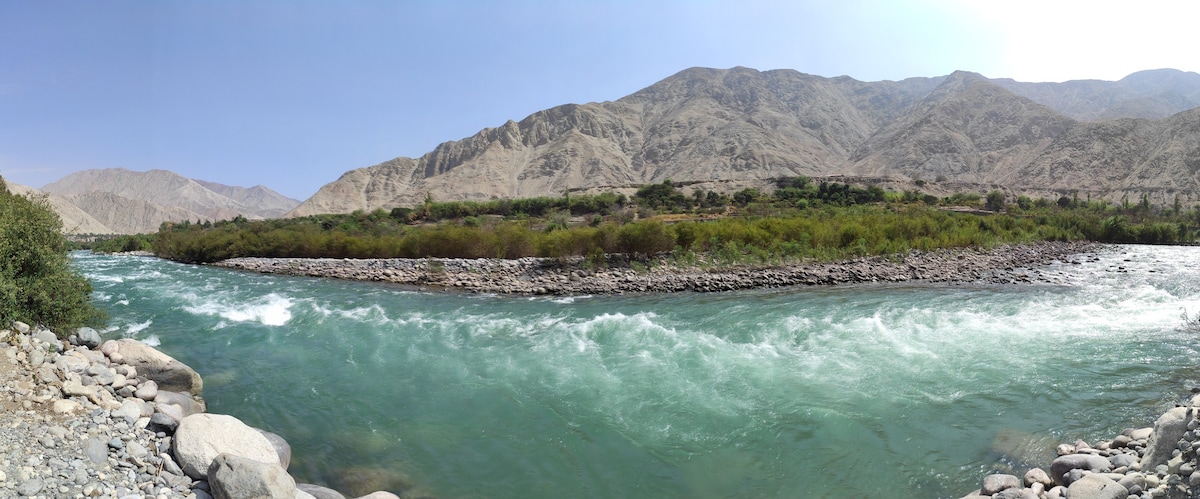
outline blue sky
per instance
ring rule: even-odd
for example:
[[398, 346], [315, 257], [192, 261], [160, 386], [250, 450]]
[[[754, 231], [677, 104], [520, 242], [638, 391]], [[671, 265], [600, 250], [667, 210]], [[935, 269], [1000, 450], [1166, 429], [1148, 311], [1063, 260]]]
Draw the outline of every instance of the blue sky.
[[755, 0], [429, 1], [141, 1], [77, 2], [0, 0], [0, 177], [36, 188], [78, 170], [96, 168], [169, 169], [190, 177], [234, 185], [264, 185], [301, 200], [346, 171], [403, 156], [420, 156], [436, 146], [559, 104], [615, 100], [691, 66], [790, 69], [825, 76], [847, 75], [865, 81], [944, 75], [959, 69], [1025, 81], [1114, 80], [1134, 71], [1167, 67], [1200, 72], [1191, 23], [1200, 16], [1200, 1], [1099, 2], [1010, 0], [814, 1]]

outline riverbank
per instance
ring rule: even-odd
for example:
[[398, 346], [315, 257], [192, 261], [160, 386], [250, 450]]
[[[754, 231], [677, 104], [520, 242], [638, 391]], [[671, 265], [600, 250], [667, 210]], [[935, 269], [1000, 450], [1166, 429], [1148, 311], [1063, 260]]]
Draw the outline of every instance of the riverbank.
[[1079, 439], [1072, 444], [1060, 444], [1056, 450], [1058, 456], [1049, 464], [1048, 471], [1041, 468], [1031, 468], [1021, 477], [1008, 474], [984, 475], [979, 488], [962, 499], [982, 497], [1021, 499], [1054, 499], [1195, 498], [1200, 491], [1200, 461], [1197, 452], [1200, 448], [1200, 394], [1187, 402], [1167, 411], [1157, 419], [1152, 427], [1126, 429], [1113, 439], [1097, 442], [1094, 446]]
[[[0, 497], [70, 497], [186, 499], [261, 497], [344, 499], [342, 493], [317, 485], [298, 483], [286, 471], [291, 459], [290, 445], [276, 434], [244, 425], [234, 417], [207, 413], [201, 396], [203, 381], [193, 369], [143, 343], [128, 339], [102, 342], [95, 331], [84, 327], [67, 342], [58, 339], [52, 332], [17, 322], [0, 332], [0, 435]], [[362, 497], [376, 499], [398, 498], [390, 492], [375, 492]]]
[[608, 255], [601, 265], [580, 257], [561, 259], [537, 258], [503, 259], [336, 259], [274, 258], [238, 258], [215, 262], [213, 266], [263, 273], [382, 282], [423, 287], [433, 287], [479, 293], [544, 295], [605, 295], [630, 293], [712, 292], [759, 288], [873, 282], [901, 282], [917, 280], [932, 282], [984, 282], [1001, 283], [1038, 282], [1055, 283], [1058, 279], [1040, 268], [1056, 260], [1080, 263], [1088, 257], [1084, 254], [1104, 246], [1087, 242], [1043, 242], [1023, 245], [1004, 245], [992, 249], [960, 248], [925, 252], [914, 251], [901, 255], [870, 257], [834, 262], [809, 262], [772, 266], [682, 266], [668, 258], [658, 258], [645, 262], [633, 261], [620, 255]]

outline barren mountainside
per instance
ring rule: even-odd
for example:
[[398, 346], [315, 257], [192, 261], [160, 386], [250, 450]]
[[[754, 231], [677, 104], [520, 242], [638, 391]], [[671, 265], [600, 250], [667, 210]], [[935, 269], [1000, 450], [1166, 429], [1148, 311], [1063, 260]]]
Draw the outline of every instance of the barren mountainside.
[[1200, 75], [1169, 70], [1139, 72], [1117, 82], [1020, 83], [961, 72], [942, 77], [865, 83], [848, 77], [825, 78], [789, 70], [760, 71], [739, 67], [730, 69], [690, 68], [614, 102], [561, 105], [440, 146], [418, 158], [397, 158], [375, 166], [348, 171], [288, 214], [294, 216], [417, 205], [428, 195], [439, 201], [558, 195], [569, 189], [626, 187], [665, 180], [712, 183], [713, 188], [732, 181], [751, 182], [786, 176], [854, 175], [903, 181], [934, 180], [1048, 195], [1075, 188], [1095, 197], [1149, 194], [1157, 202], [1167, 202], [1177, 193], [1186, 201], [1200, 200], [1200, 181], [1191, 165], [1199, 157], [1196, 116], [1189, 110], [1200, 104]]
[[165, 170], [153, 170], [141, 172], [116, 168], [80, 171], [45, 186], [43, 190], [90, 215], [109, 230], [95, 233], [142, 233], [155, 232], [163, 222], [231, 219], [240, 215], [251, 219], [278, 218], [298, 205], [299, 201], [287, 198], [262, 186], [243, 188], [196, 180]]

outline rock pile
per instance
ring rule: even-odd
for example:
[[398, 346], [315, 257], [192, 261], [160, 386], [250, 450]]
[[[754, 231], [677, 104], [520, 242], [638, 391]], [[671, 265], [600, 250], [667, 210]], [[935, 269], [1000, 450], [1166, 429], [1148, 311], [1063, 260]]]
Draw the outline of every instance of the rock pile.
[[836, 262], [809, 262], [791, 265], [714, 267], [681, 266], [665, 256], [638, 263], [620, 255], [609, 255], [601, 266], [583, 258], [459, 259], [316, 259], [294, 258], [239, 258], [216, 262], [216, 266], [257, 272], [383, 282], [464, 290], [470, 292], [537, 295], [600, 295], [628, 293], [675, 292], [711, 292], [758, 288], [867, 282], [899, 282], [917, 280], [940, 282], [1056, 282], [1055, 276], [1046, 274], [1036, 267], [1096, 248], [1092, 243], [1047, 242], [1038, 244], [1003, 246], [989, 250], [968, 248], [909, 253], [884, 257], [869, 257]]
[[1049, 465], [1049, 472], [1039, 468], [1030, 469], [1022, 478], [1007, 473], [983, 476], [981, 488], [963, 498], [987, 497], [1010, 499], [1095, 499], [1156, 498], [1179, 499], [1200, 497], [1200, 463], [1197, 452], [1200, 448], [1200, 394], [1186, 405], [1171, 409], [1158, 418], [1153, 427], [1126, 430], [1111, 440], [1100, 442], [1094, 447], [1083, 441], [1057, 446], [1058, 457]]
[[[292, 457], [289, 445], [278, 435], [250, 427], [231, 416], [207, 413], [201, 396], [202, 380], [192, 368], [143, 343], [126, 339], [102, 342], [96, 331], [83, 327], [65, 343], [50, 331], [14, 321], [12, 328], [0, 330], [0, 467], [0, 497], [153, 498], [344, 498], [339, 492], [314, 484], [298, 484], [286, 471]], [[389, 492], [376, 492], [365, 496], [376, 499], [397, 498]]]

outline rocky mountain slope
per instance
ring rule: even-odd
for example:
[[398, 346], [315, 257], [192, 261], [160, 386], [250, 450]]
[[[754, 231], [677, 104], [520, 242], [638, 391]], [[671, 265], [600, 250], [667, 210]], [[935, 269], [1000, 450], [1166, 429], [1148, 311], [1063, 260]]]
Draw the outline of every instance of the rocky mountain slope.
[[5, 185], [10, 192], [27, 197], [36, 196], [47, 196], [47, 200], [53, 209], [59, 216], [63, 223], [63, 232], [67, 234], [105, 234], [114, 233], [114, 231], [83, 210], [73, 204], [68, 200], [59, 196], [49, 195], [39, 190], [23, 185], [12, 183], [6, 181]]
[[118, 168], [77, 172], [45, 186], [43, 190], [88, 214], [108, 229], [107, 233], [144, 233], [157, 231], [162, 222], [170, 221], [230, 219], [240, 215], [250, 219], [277, 218], [298, 205], [299, 201], [287, 198], [263, 186], [248, 188], [230, 186], [191, 179], [166, 170], [154, 170], [138, 172]]
[[1193, 121], [1185, 111], [1200, 103], [1200, 75], [1170, 70], [1138, 72], [1118, 82], [1023, 83], [960, 72], [938, 78], [913, 78], [900, 81], [862, 82], [848, 77], [826, 78], [789, 70], [759, 71], [740, 67], [724, 70], [692, 67], [618, 101], [558, 106], [454, 142], [446, 142], [419, 158], [397, 158], [375, 166], [351, 170], [288, 214], [293, 216], [417, 205], [428, 195], [437, 200], [476, 200], [560, 194], [566, 190], [625, 187], [668, 179], [704, 183], [701, 187], [719, 189], [734, 182], [760, 182], [780, 176], [854, 175], [901, 181], [941, 179], [956, 186], [1003, 187], [1015, 191], [1052, 195], [1059, 189], [1085, 189], [1094, 197], [1116, 198], [1123, 195], [1149, 193], [1159, 202], [1178, 193], [1187, 201], [1200, 199], [1200, 181], [1187, 165], [1197, 154]]

